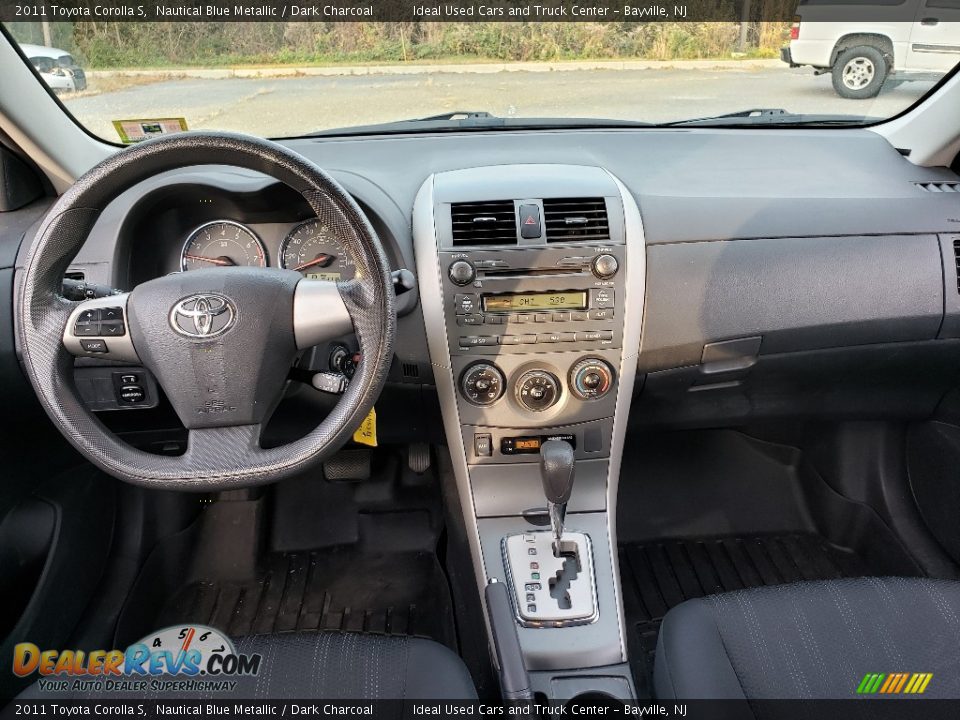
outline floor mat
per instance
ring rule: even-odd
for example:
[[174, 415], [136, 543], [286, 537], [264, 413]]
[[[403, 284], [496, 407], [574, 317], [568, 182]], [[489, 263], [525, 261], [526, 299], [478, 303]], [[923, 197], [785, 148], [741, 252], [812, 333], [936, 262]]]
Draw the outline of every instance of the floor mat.
[[339, 630], [424, 636], [456, 648], [449, 589], [436, 555], [424, 552], [370, 554], [358, 552], [350, 548], [332, 548], [323, 551], [269, 554], [264, 560], [260, 578], [248, 582], [206, 581], [194, 582], [176, 591], [161, 611], [158, 627], [190, 622], [205, 624], [224, 630], [231, 636], [296, 631]]
[[685, 600], [726, 591], [807, 580], [821, 580], [870, 574], [864, 561], [851, 551], [835, 546], [816, 534], [792, 533], [791, 534], [687, 540], [667, 540], [621, 545], [619, 551], [625, 611], [630, 630], [628, 638], [631, 663], [639, 697], [650, 697], [654, 653], [661, 620], [668, 610]]

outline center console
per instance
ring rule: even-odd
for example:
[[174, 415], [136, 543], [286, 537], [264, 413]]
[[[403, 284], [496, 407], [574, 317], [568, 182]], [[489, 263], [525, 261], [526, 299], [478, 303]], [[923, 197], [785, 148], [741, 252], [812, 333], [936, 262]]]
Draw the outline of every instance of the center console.
[[[423, 184], [414, 207], [414, 239], [423, 310], [450, 450], [480, 592], [492, 578], [507, 585], [524, 664], [537, 690], [552, 698], [590, 691], [627, 699], [633, 692], [627, 665], [616, 550], [615, 513], [620, 461], [635, 372], [644, 300], [645, 251], [639, 212], [632, 197], [619, 181], [602, 168], [558, 165], [504, 165], [437, 173]], [[550, 498], [550, 473], [558, 477], [556, 465], [543, 452], [549, 444], [565, 461], [569, 482], [561, 505]]]

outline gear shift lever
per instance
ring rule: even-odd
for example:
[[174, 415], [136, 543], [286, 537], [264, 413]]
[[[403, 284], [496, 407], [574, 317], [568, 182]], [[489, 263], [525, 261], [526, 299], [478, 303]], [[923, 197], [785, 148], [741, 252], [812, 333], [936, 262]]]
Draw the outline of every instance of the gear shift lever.
[[541, 479], [548, 504], [548, 508], [554, 540], [554, 554], [559, 556], [561, 539], [567, 504], [571, 495], [574, 479], [574, 451], [569, 443], [559, 440], [548, 440], [542, 444], [540, 452], [540, 465]]

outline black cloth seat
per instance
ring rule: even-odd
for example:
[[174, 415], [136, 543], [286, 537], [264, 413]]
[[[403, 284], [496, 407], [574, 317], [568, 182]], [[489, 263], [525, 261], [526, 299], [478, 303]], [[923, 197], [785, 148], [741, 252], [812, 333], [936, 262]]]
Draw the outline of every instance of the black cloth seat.
[[[172, 692], [168, 695], [156, 692], [62, 693], [41, 691], [36, 683], [19, 697], [38, 699], [130, 698], [149, 699], [299, 699], [303, 700], [318, 699], [475, 699], [476, 690], [468, 671], [460, 658], [450, 650], [437, 642], [413, 637], [335, 632], [316, 632], [249, 636], [233, 641], [239, 654], [260, 654], [262, 659], [259, 673], [255, 676], [217, 677], [239, 681], [232, 692]], [[160, 676], [162, 680], [186, 680], [185, 676]], [[196, 679], [211, 680], [212, 676]]]
[[861, 578], [790, 584], [731, 592], [684, 602], [668, 612], [660, 629], [654, 667], [654, 689], [659, 699], [852, 699], [866, 673], [933, 673], [923, 697], [960, 699], [960, 582], [910, 578]]

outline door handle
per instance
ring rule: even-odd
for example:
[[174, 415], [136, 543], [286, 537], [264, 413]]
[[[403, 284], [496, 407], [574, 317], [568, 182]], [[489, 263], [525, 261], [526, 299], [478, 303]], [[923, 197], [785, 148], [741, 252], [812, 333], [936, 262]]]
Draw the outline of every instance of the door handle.
[[920, 24], [924, 26], [935, 26], [939, 24], [939, 18], [928, 17], [921, 19]]

